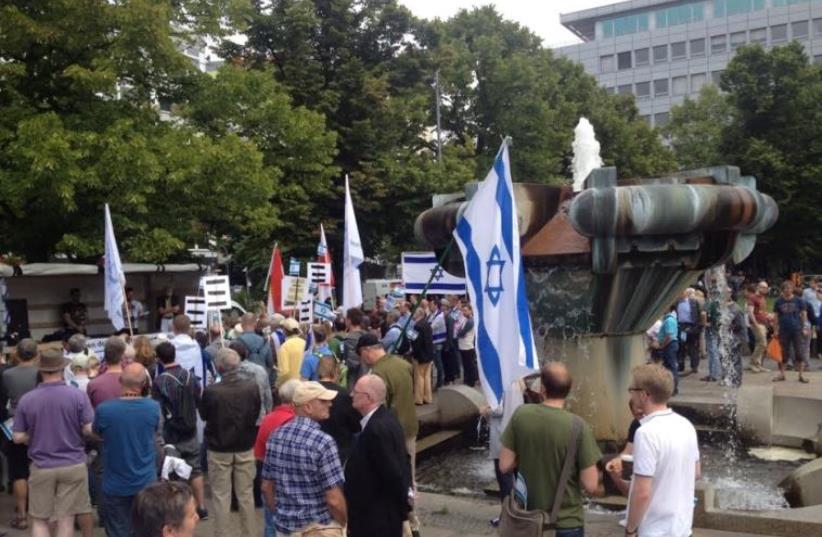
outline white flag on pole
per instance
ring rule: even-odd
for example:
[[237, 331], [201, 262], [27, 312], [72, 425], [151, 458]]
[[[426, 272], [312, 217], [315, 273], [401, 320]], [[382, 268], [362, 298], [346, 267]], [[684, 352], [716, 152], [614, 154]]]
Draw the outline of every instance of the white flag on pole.
[[125, 323], [123, 312], [123, 305], [125, 301], [124, 287], [125, 283], [125, 278], [115, 237], [108, 204], [105, 204], [105, 214], [104, 237], [105, 241], [104, 298], [104, 309], [116, 330], [124, 329]]
[[491, 408], [498, 406], [505, 391], [515, 379], [536, 370], [539, 366], [533, 338], [520, 253], [520, 241], [507, 144], [505, 140], [496, 158], [493, 167], [483, 181], [457, 224], [454, 234], [464, 259], [467, 287], [475, 312], [476, 349], [483, 391]]
[[363, 301], [359, 267], [364, 260], [364, 256], [350, 192], [348, 177], [346, 174], [345, 191], [345, 221], [343, 287], [343, 309], [347, 309], [361, 306]]

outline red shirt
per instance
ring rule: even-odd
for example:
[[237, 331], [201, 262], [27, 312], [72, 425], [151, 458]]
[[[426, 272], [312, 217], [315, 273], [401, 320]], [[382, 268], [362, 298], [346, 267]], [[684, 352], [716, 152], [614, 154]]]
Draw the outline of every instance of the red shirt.
[[753, 313], [756, 320], [758, 324], [767, 324], [768, 318], [768, 314], [765, 309], [766, 305], [765, 298], [757, 293], [749, 295], [749, 301], [753, 308]]
[[276, 407], [268, 414], [263, 419], [259, 427], [258, 434], [254, 446], [254, 454], [256, 459], [262, 461], [265, 457], [266, 447], [266, 443], [270, 435], [278, 428], [292, 419], [295, 415], [293, 406], [284, 404]]

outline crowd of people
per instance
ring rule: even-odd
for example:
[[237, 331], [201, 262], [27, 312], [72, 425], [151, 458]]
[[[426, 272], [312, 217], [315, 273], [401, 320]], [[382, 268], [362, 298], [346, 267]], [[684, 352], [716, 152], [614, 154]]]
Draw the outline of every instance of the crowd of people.
[[[0, 373], [0, 405], [11, 425], [12, 436], [4, 445], [15, 498], [14, 529], [31, 529], [34, 536], [73, 534], [75, 523], [85, 536], [92, 535], [94, 510], [109, 537], [129, 536], [142, 527], [132, 515], [143, 505], [155, 507], [157, 500], [138, 496], [153, 494], [179, 497], [181, 508], [194, 510], [168, 523], [182, 528], [191, 519], [214, 518], [214, 535], [234, 535], [229, 522], [231, 509], [238, 510], [243, 534], [257, 534], [255, 508], [264, 509], [262, 535], [332, 535], [345, 526], [349, 535], [412, 535], [420, 529], [413, 512], [415, 444], [418, 428], [415, 406], [431, 403], [434, 390], [457, 381], [474, 386], [478, 381], [471, 305], [456, 296], [420, 301], [414, 309], [407, 301], [379, 299], [373, 312], [351, 308], [332, 323], [302, 324], [289, 317], [250, 313], [209, 328], [207, 333], [193, 331], [188, 316], [175, 312], [173, 300], [161, 306], [171, 312], [168, 337], [152, 340], [146, 336], [121, 333], [107, 338], [101, 357], [90, 350], [82, 330], [67, 330], [62, 349], [22, 339]], [[164, 480], [187, 482], [190, 492], [181, 495], [179, 486], [165, 489], [154, 483]], [[211, 514], [206, 506], [206, 474], [211, 495]], [[377, 517], [374, 505], [385, 505]]]
[[704, 359], [707, 363], [707, 373], [699, 380], [727, 385], [740, 386], [743, 375], [742, 355], [750, 355], [749, 373], [756, 374], [768, 371], [763, 362], [768, 356], [776, 361], [778, 372], [773, 378], [774, 383], [784, 381], [786, 369], [795, 369], [800, 383], [810, 382], [804, 372], [810, 368], [810, 357], [822, 358], [822, 347], [818, 344], [821, 327], [822, 286], [816, 277], [809, 278], [804, 288], [793, 278], [782, 282], [777, 296], [773, 297], [767, 280], [748, 282], [742, 277], [729, 279], [730, 285], [720, 285], [715, 273], [710, 272], [697, 286], [686, 289], [662, 317], [647, 332], [651, 360], [661, 363], [672, 372], [677, 394], [680, 377], [699, 373], [699, 364]]

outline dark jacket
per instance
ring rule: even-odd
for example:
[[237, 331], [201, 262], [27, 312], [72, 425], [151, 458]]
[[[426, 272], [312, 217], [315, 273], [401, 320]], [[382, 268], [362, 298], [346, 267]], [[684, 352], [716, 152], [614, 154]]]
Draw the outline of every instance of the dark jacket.
[[329, 381], [319, 381], [324, 387], [337, 392], [337, 396], [333, 399], [329, 419], [320, 422], [321, 430], [333, 438], [337, 445], [340, 461], [344, 465], [349, 456], [354, 435], [360, 431], [360, 414], [353, 408], [351, 397], [343, 387]]
[[412, 351], [412, 355], [415, 361], [419, 363], [424, 364], [432, 362], [434, 357], [434, 350], [433, 337], [431, 325], [426, 319], [422, 319], [414, 324], [414, 329], [418, 334], [415, 340], [411, 342]]
[[209, 450], [217, 452], [235, 453], [251, 450], [256, 440], [256, 423], [259, 416], [261, 404], [260, 394], [256, 383], [239, 379], [236, 370], [223, 375], [221, 381], [208, 387], [204, 390], [199, 410], [201, 418], [206, 422], [205, 435]]
[[374, 413], [357, 439], [345, 468], [345, 481], [344, 490], [348, 507], [348, 537], [401, 537], [403, 521], [409, 512], [408, 493], [411, 482], [410, 462], [405, 445], [403, 431], [395, 416], [382, 405]]

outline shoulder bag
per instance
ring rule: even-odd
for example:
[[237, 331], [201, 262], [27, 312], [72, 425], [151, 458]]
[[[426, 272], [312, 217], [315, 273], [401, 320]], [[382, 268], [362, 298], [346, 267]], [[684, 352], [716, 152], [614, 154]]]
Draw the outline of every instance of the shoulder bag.
[[564, 496], [565, 489], [571, 472], [575, 465], [578, 443], [578, 438], [582, 428], [582, 419], [574, 415], [572, 421], [572, 428], [565, 459], [558, 484], [550, 514], [542, 510], [527, 510], [519, 505], [512, 491], [503, 501], [498, 534], [502, 537], [554, 537], [557, 519]]

